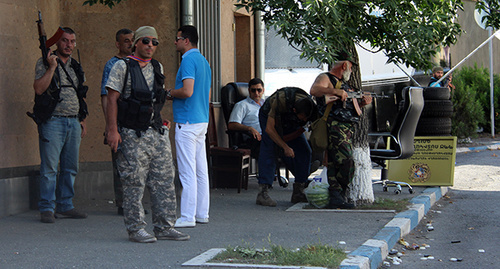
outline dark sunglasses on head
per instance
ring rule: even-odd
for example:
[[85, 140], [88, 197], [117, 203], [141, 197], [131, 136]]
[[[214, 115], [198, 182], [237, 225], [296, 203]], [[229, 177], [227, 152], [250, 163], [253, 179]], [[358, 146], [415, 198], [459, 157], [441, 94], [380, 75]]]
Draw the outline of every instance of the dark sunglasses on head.
[[249, 90], [253, 93], [255, 93], [257, 90], [259, 93], [263, 91], [263, 89], [261, 88], [252, 88]]
[[142, 40], [142, 42], [144, 45], [148, 45], [152, 40], [152, 44], [153, 46], [157, 46], [159, 45], [159, 41], [158, 40], [153, 38], [154, 39], [152, 39], [148, 37], [144, 37]]

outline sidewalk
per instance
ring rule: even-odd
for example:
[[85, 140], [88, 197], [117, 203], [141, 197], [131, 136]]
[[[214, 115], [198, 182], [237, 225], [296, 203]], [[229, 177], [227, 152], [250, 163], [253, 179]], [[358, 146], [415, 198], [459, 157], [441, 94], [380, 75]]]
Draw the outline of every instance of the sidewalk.
[[[399, 237], [413, 229], [432, 204], [446, 192], [446, 188], [433, 188], [415, 187], [412, 195], [405, 188], [400, 195], [395, 195], [390, 187], [389, 192], [383, 192], [380, 185], [374, 186], [375, 197], [389, 196], [395, 198], [408, 198], [417, 203], [412, 209], [398, 214], [386, 213], [333, 212], [329, 211], [319, 212], [285, 211], [294, 205], [290, 202], [291, 185], [285, 189], [276, 184], [269, 194], [279, 202], [276, 208], [257, 206], [255, 200], [258, 190], [256, 179], [252, 177], [248, 189], [238, 194], [236, 189], [211, 189], [211, 202], [210, 223], [205, 225], [198, 224], [195, 228], [185, 228], [180, 230], [191, 235], [191, 240], [186, 242], [162, 241], [152, 244], [129, 243], [122, 217], [117, 215], [115, 206], [107, 200], [75, 201], [77, 206], [88, 211], [90, 217], [84, 220], [58, 219], [55, 224], [44, 224], [39, 221], [39, 212], [33, 211], [0, 219], [0, 268], [181, 268], [182, 264], [213, 248], [224, 248], [228, 246], [247, 245], [258, 247], [269, 247], [269, 242], [289, 247], [299, 247], [309, 244], [319, 243], [337, 245], [349, 252], [354, 257], [344, 261], [342, 268], [377, 268], [377, 264], [382, 261]], [[150, 214], [145, 216], [148, 224], [148, 232], [152, 230]], [[345, 245], [338, 245], [339, 241], [344, 241]]]

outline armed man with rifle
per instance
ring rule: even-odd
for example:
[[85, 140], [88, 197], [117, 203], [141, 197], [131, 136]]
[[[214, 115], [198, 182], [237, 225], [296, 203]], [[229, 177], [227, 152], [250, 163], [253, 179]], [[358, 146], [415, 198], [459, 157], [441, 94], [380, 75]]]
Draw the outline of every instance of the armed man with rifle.
[[[74, 182], [78, 169], [80, 140], [87, 133], [85, 119], [88, 113], [85, 101], [87, 87], [83, 85], [85, 78], [80, 64], [71, 56], [76, 45], [76, 34], [72, 29], [67, 27], [59, 29], [54, 38], [47, 42], [40, 15], [39, 26], [40, 41], [43, 57], [38, 60], [36, 64], [34, 85], [35, 95], [34, 113], [27, 113], [38, 124], [40, 159], [41, 157], [40, 176], [40, 200], [38, 206], [41, 213], [41, 223], [55, 223], [55, 216], [59, 216], [79, 219], [88, 217], [86, 213], [76, 210], [73, 205], [72, 200], [74, 196]], [[54, 41], [58, 49], [52, 54], [48, 49], [53, 43]], [[60, 165], [60, 169], [58, 173], [58, 165]]]
[[329, 208], [338, 208], [347, 209], [354, 208], [354, 205], [346, 201], [346, 196], [348, 188], [354, 176], [354, 164], [352, 148], [352, 139], [354, 127], [353, 123], [357, 122], [361, 113], [360, 107], [370, 104], [372, 101], [372, 96], [368, 94], [353, 97], [361, 97], [360, 103], [356, 98], [349, 98], [349, 94], [353, 94], [347, 87], [346, 83], [350, 78], [352, 65], [356, 64], [352, 59], [348, 53], [343, 51], [339, 53], [337, 60], [329, 72], [320, 74], [316, 79], [311, 88], [310, 93], [317, 98], [319, 110], [321, 114], [330, 111], [327, 119], [328, 141], [328, 162], [327, 173], [328, 177], [330, 197]]

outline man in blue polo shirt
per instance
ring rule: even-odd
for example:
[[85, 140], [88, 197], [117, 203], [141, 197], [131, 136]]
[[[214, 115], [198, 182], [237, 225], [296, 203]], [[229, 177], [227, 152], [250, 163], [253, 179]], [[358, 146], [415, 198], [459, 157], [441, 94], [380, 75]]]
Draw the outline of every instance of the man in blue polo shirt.
[[209, 217], [209, 187], [208, 168], [206, 155], [205, 142], [209, 119], [209, 110], [211, 79], [211, 70], [209, 64], [197, 47], [198, 39], [197, 29], [193, 26], [186, 25], [179, 28], [175, 42], [176, 50], [182, 54], [182, 60], [176, 78], [175, 89], [168, 91], [169, 98], [173, 98], [173, 110], [175, 126], [175, 138], [177, 161], [180, 181], [183, 188], [180, 206], [181, 217], [175, 223], [175, 228], [195, 227], [196, 223], [207, 224]]

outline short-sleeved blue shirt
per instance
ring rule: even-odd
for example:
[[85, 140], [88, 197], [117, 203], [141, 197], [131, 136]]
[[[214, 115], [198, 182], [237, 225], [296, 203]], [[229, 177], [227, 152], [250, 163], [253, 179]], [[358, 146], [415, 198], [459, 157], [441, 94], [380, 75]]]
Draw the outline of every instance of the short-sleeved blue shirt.
[[188, 123], [192, 124], [201, 123], [208, 123], [209, 119], [209, 99], [211, 84], [211, 70], [208, 62], [200, 52], [198, 49], [191, 49], [183, 54], [181, 64], [177, 73], [175, 84], [175, 89], [179, 89], [183, 87], [183, 80], [188, 79], [194, 79], [194, 85], [192, 97], [182, 99], [180, 98], [174, 98], [173, 103], [174, 122], [183, 124]]
[[119, 58], [115, 56], [106, 62], [103, 72], [101, 84], [101, 96], [106, 95], [107, 95], [106, 84], [111, 70], [113, 66], [120, 58]]
[[259, 119], [259, 115], [258, 117], [260, 107], [264, 104], [264, 99], [260, 99], [260, 104], [257, 104], [254, 100], [248, 97], [235, 104], [230, 116], [229, 122], [235, 122], [243, 125], [252, 127], [262, 134]]

